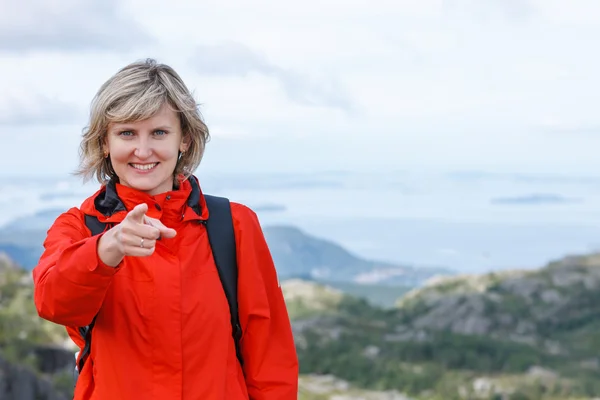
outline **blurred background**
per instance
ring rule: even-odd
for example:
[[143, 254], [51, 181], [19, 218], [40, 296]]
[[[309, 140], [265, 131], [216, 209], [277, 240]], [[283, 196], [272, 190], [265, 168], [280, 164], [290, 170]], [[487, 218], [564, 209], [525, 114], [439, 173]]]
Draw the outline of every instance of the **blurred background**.
[[594, 50], [600, 37], [600, 2], [589, 0], [534, 0], [260, 1], [177, 0], [170, 3], [133, 0], [76, 1], [0, 0], [0, 399], [67, 399], [72, 391], [72, 346], [61, 327], [39, 320], [32, 303], [31, 270], [37, 263], [46, 231], [58, 214], [95, 192], [99, 184], [74, 178], [82, 129], [86, 126], [90, 102], [101, 84], [125, 64], [149, 57], [175, 68], [195, 95], [212, 137], [197, 173], [204, 191], [247, 204], [258, 213], [276, 264], [292, 319], [301, 366], [299, 400], [600, 399], [600, 259], [596, 254], [600, 241], [600, 157], [600, 122], [596, 109], [600, 101], [600, 55]]

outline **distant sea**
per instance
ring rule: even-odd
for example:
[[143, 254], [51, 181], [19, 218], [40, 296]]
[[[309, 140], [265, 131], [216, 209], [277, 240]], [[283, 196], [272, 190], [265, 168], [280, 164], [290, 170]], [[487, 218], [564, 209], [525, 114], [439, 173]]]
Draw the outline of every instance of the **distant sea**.
[[[256, 210], [263, 225], [286, 224], [296, 225], [308, 233], [339, 243], [358, 256], [403, 264], [450, 267], [464, 272], [479, 272], [510, 268], [529, 268], [541, 266], [550, 260], [569, 254], [590, 252], [600, 248], [600, 176], [580, 176], [505, 174], [470, 171], [438, 172], [406, 171], [387, 171], [363, 173], [340, 171], [326, 171], [319, 173], [294, 173], [199, 175], [204, 192], [225, 196], [246, 204]], [[64, 209], [77, 205], [99, 187], [94, 183], [83, 184], [72, 177], [15, 177], [6, 175], [0, 178], [0, 229], [18, 218], [48, 209]]]

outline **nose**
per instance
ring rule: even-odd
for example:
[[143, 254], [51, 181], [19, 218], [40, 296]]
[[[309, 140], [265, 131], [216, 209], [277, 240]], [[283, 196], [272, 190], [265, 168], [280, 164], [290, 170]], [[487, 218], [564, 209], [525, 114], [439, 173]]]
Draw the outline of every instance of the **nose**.
[[148, 158], [152, 155], [152, 151], [150, 142], [147, 137], [144, 136], [146, 135], [140, 135], [134, 154], [134, 155], [140, 159], [144, 159]]

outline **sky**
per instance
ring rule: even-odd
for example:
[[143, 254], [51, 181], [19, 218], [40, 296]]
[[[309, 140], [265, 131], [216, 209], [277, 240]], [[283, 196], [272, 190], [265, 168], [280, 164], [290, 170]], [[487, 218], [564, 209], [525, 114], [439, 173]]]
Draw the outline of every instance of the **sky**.
[[173, 66], [193, 91], [212, 136], [201, 167], [209, 171], [285, 171], [443, 169], [594, 174], [600, 169], [600, 112], [600, 54], [597, 50], [600, 37], [600, 3], [596, 0], [305, 0], [301, 2], [262, 0], [174, 0], [169, 4], [156, 0], [55, 0], [0, 1], [0, 174], [52, 175], [69, 173], [77, 167], [77, 149], [92, 98], [102, 83], [127, 63], [148, 57]]

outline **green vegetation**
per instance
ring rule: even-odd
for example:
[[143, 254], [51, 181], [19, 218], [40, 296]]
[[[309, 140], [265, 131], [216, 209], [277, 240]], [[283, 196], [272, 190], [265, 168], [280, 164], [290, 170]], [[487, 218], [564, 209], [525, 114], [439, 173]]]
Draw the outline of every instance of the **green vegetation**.
[[336, 317], [319, 319], [318, 324], [307, 325], [297, 337], [302, 374], [334, 375], [355, 386], [377, 390], [396, 390], [416, 399], [481, 400], [510, 399], [537, 400], [590, 399], [600, 395], [600, 266], [582, 257], [581, 262], [557, 263], [540, 270], [444, 279], [408, 294], [400, 302], [397, 311], [383, 310], [358, 301], [341, 303]]
[[319, 315], [333, 315], [337, 312], [338, 306], [344, 296], [343, 293], [330, 287], [316, 284], [312, 282], [296, 279], [282, 282], [282, 288], [289, 314], [291, 319], [299, 319], [311, 317]]
[[33, 298], [33, 287], [29, 273], [13, 265], [6, 259], [0, 258], [0, 351], [7, 358], [21, 360], [27, 357], [31, 347], [35, 345], [45, 345], [65, 342], [67, 338], [64, 328], [41, 319], [37, 314]]
[[64, 328], [41, 319], [37, 313], [33, 299], [33, 288], [30, 273], [17, 267], [0, 253], [0, 358], [10, 363], [27, 367], [39, 377], [50, 380], [56, 390], [68, 395], [72, 390], [72, 373], [64, 371], [54, 375], [42, 374], [40, 369], [42, 360], [38, 350], [54, 346], [58, 347], [67, 341], [68, 336]]
[[[382, 390], [396, 389], [416, 397], [429, 390], [446, 394], [446, 399], [462, 399], [459, 389], [477, 376], [486, 376], [499, 382], [519, 384], [520, 398], [534, 400], [567, 395], [600, 396], [600, 383], [597, 370], [591, 371], [579, 365], [580, 360], [549, 354], [533, 346], [472, 335], [458, 335], [447, 333], [432, 333], [426, 340], [386, 341], [384, 332], [372, 328], [361, 331], [346, 331], [338, 336], [336, 340], [323, 340], [323, 335], [314, 331], [304, 331], [307, 346], [299, 350], [301, 373], [328, 374], [337, 376], [361, 387]], [[525, 379], [529, 371], [535, 366], [542, 366], [561, 376], [548, 382], [529, 382]], [[590, 354], [598, 354], [600, 347], [589, 348]]]

